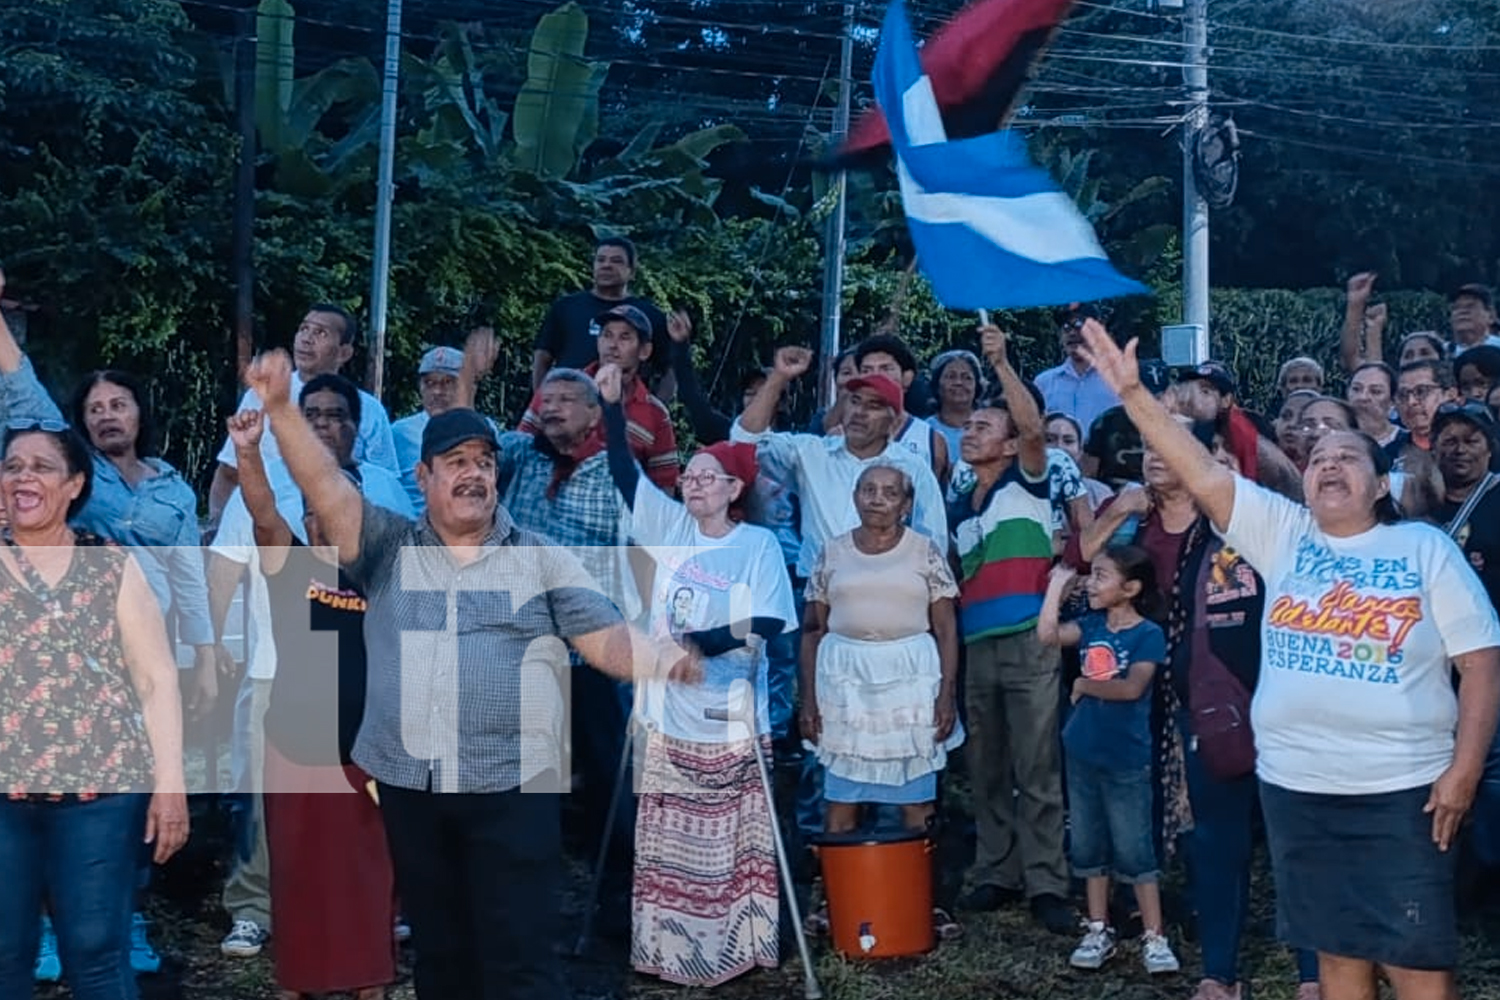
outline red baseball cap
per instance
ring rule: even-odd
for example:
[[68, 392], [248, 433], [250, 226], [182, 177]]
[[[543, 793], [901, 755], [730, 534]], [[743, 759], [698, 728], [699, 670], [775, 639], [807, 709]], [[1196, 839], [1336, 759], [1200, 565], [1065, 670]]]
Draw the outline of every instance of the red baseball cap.
[[846, 390], [850, 392], [864, 388], [873, 390], [886, 404], [899, 413], [903, 410], [904, 391], [897, 383], [885, 375], [873, 374], [854, 377], [846, 383]]

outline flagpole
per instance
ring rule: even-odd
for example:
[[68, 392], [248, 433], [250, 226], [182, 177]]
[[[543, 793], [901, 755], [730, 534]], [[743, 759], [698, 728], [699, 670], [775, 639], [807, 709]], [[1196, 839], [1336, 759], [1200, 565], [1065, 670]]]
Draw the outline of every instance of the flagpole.
[[1198, 137], [1208, 124], [1207, 0], [1187, 0], [1184, 21], [1185, 62], [1184, 78], [1189, 104], [1183, 135], [1184, 206], [1183, 227], [1184, 271], [1183, 277], [1184, 323], [1208, 330], [1210, 314], [1209, 293], [1209, 209], [1206, 201], [1198, 190], [1195, 173]]
[[[841, 168], [832, 178], [836, 200], [828, 221], [825, 243], [825, 272], [821, 325], [821, 369], [819, 383], [819, 405], [825, 409], [834, 403], [834, 361], [840, 349], [841, 303], [846, 247], [847, 172]], [[841, 37], [839, 91], [831, 139], [831, 148], [838, 150], [846, 139], [849, 131], [852, 82], [852, 35], [854, 19], [854, 3], [844, 3]]]

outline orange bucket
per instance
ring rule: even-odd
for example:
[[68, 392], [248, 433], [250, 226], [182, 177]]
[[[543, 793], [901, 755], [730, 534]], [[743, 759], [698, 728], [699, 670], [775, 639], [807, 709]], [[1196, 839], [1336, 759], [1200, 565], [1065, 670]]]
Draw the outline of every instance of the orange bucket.
[[923, 831], [898, 831], [889, 833], [824, 835], [815, 841], [823, 875], [832, 940], [836, 950], [850, 958], [886, 958], [919, 955], [935, 947], [931, 854], [933, 846]]

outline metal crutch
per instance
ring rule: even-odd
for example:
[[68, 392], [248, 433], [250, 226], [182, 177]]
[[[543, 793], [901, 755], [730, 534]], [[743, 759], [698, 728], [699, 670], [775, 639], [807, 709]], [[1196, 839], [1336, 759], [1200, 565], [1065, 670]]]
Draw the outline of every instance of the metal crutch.
[[611, 845], [620, 801], [629, 770], [635, 736], [635, 715], [634, 706], [626, 725], [622, 747], [611, 796], [607, 809], [596, 863], [583, 911], [581, 927], [572, 952], [575, 957], [582, 956], [586, 950], [591, 937], [609, 849]]
[[744, 723], [748, 728], [762, 786], [765, 793], [779, 868], [790, 905], [788, 909], [797, 941], [804, 974], [804, 1000], [820, 1000], [823, 995], [813, 967], [798, 907], [794, 880], [784, 845], [769, 773], [754, 722], [754, 697], [746, 697], [744, 710], [733, 714], [727, 710], [705, 709], [705, 718], [716, 721]]

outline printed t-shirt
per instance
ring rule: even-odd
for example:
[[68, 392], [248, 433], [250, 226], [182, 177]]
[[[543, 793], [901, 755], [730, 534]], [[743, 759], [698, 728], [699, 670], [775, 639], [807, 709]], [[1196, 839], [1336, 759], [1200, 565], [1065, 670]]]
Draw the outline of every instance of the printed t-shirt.
[[[1130, 770], [1150, 766], [1152, 750], [1151, 717], [1152, 685], [1148, 685], [1139, 698], [1129, 701], [1115, 701], [1086, 696], [1076, 703], [1063, 731], [1064, 747], [1070, 755], [1093, 766], [1113, 770]], [[1125, 677], [1132, 663], [1162, 663], [1166, 656], [1166, 639], [1160, 626], [1148, 620], [1118, 632], [1108, 629], [1105, 612], [1092, 611], [1076, 621], [1082, 633], [1079, 647], [1083, 678], [1096, 681], [1109, 681]]]
[[280, 572], [266, 576], [278, 665], [265, 716], [265, 737], [287, 760], [306, 766], [331, 766], [348, 762], [363, 715], [366, 687], [366, 660], [363, 630], [366, 600], [349, 579], [333, 565], [319, 561], [301, 541], [293, 541]]
[[[706, 536], [686, 509], [644, 478], [638, 483], [633, 511], [633, 534], [657, 562], [652, 589], [650, 631], [657, 638], [703, 632], [760, 617], [780, 619], [788, 631], [798, 627], [792, 590], [777, 538], [770, 530], [742, 523], [720, 538]], [[703, 680], [690, 684], [654, 680], [641, 682], [642, 715], [672, 738], [717, 745], [750, 736], [743, 727], [705, 718], [705, 709], [741, 711], [746, 684], [754, 688], [756, 728], [761, 735], [770, 731], [766, 657], [745, 647], [703, 660]]]
[[1439, 528], [1416, 522], [1380, 525], [1353, 537], [1334, 537], [1321, 532], [1307, 508], [1236, 476], [1233, 514], [1224, 538], [1258, 570], [1266, 583], [1266, 605], [1262, 623], [1263, 666], [1251, 709], [1261, 779], [1299, 793], [1374, 794], [1420, 787], [1434, 781], [1452, 762], [1457, 709], [1448, 660], [1463, 653], [1500, 645], [1500, 625], [1480, 582], [1455, 544]]

